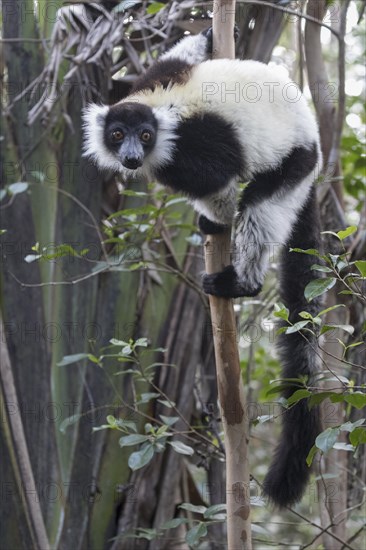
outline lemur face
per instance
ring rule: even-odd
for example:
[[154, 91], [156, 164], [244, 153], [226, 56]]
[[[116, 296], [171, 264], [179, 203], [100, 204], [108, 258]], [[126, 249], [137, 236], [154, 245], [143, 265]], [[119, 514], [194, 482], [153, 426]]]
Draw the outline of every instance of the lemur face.
[[126, 169], [135, 170], [143, 165], [145, 157], [153, 150], [156, 140], [158, 126], [157, 121], [150, 107], [128, 102], [111, 106], [105, 118], [104, 135], [104, 143], [107, 148]]

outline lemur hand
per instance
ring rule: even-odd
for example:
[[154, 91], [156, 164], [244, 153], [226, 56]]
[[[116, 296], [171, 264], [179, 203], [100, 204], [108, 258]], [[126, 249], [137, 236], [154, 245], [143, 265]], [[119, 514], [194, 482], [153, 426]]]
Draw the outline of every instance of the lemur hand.
[[[213, 48], [213, 31], [212, 26], [202, 31], [202, 35], [206, 36], [207, 40], [207, 53], [212, 54]], [[239, 28], [237, 24], [235, 24], [234, 29], [234, 38], [235, 42], [237, 41], [239, 34]]]

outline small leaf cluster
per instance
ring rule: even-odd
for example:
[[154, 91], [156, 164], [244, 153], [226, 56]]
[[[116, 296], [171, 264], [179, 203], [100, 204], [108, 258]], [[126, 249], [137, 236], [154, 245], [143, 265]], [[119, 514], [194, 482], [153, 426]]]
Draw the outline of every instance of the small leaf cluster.
[[343, 247], [344, 252], [340, 254], [322, 254], [316, 249], [309, 249], [305, 250], [298, 248], [290, 249], [294, 252], [312, 255], [322, 260], [323, 264], [314, 264], [311, 269], [327, 275], [324, 277], [312, 280], [305, 288], [305, 297], [309, 302], [333, 288], [337, 281], [341, 282], [345, 288], [339, 294], [350, 294], [366, 302], [366, 298], [359, 285], [366, 277], [366, 260], [349, 261], [348, 257], [349, 255], [344, 246], [344, 241], [358, 230], [356, 226], [350, 226], [345, 229], [337, 232], [327, 231], [322, 233], [329, 234], [339, 240]]
[[[332, 449], [338, 449], [346, 451], [355, 452], [360, 444], [366, 444], [366, 431], [365, 418], [362, 418], [354, 422], [349, 421], [338, 426], [330, 427], [325, 430], [318, 435], [313, 446], [310, 451], [306, 460], [308, 465], [311, 465], [316, 454], [318, 452], [325, 454]], [[349, 434], [349, 443], [338, 441], [338, 439], [342, 432], [345, 432]], [[366, 397], [364, 393], [361, 398], [362, 406], [356, 408], [361, 408], [366, 405]], [[358, 395], [356, 400], [353, 404], [356, 402], [360, 405], [359, 397]], [[344, 397], [344, 401], [351, 402], [346, 397], [351, 397], [349, 396]], [[333, 403], [333, 394], [330, 398]]]
[[[130, 454], [128, 461], [129, 468], [134, 471], [146, 466], [152, 459], [156, 453], [163, 453], [169, 445], [176, 452], [180, 454], [190, 456], [194, 454], [193, 448], [180, 441], [172, 438], [178, 434], [170, 429], [179, 420], [179, 416], [171, 416], [159, 415], [160, 425], [150, 422], [144, 424], [144, 433], [138, 433], [138, 428], [135, 422], [121, 418], [117, 418], [112, 415], [107, 415], [107, 423], [93, 428], [94, 432], [107, 429], [116, 430], [123, 433], [119, 440], [120, 447], [138, 447], [138, 449]], [[156, 368], [163, 364], [155, 362], [146, 367], [142, 366], [142, 357], [147, 353], [154, 353], [166, 351], [160, 348], [148, 350], [149, 343], [147, 338], [140, 338], [136, 340], [131, 339], [127, 341], [114, 339], [110, 341], [113, 352], [117, 346], [120, 351], [111, 353], [105, 352], [98, 356], [88, 353], [82, 353], [66, 356], [57, 365], [66, 366], [86, 359], [104, 369], [105, 360], [112, 358], [124, 363], [132, 363], [133, 368], [127, 368], [114, 374], [117, 375], [131, 374], [136, 381], [151, 382]], [[139, 406], [147, 404], [154, 400], [169, 408], [175, 407], [175, 403], [168, 399], [159, 391], [141, 393], [134, 404], [137, 412]], [[64, 432], [68, 426], [72, 425], [78, 421], [82, 415], [78, 414], [64, 420], [59, 429]]]
[[33, 254], [28, 254], [24, 259], [27, 263], [31, 263], [37, 260], [41, 260], [48, 261], [59, 259], [63, 257], [68, 257], [81, 258], [85, 256], [90, 250], [86, 248], [77, 252], [71, 245], [67, 244], [53, 245], [41, 248], [38, 242], [32, 247]]
[[171, 440], [175, 434], [169, 429], [179, 420], [179, 417], [168, 417], [160, 415], [161, 420], [166, 423], [160, 426], [154, 425], [151, 423], [146, 423], [144, 427], [145, 433], [143, 434], [137, 433], [137, 427], [136, 423], [128, 420], [118, 419], [111, 415], [107, 416], [107, 424], [98, 427], [94, 427], [92, 431], [99, 431], [105, 429], [111, 429], [120, 431], [125, 434], [119, 440], [120, 447], [130, 447], [139, 446], [138, 450], [131, 453], [128, 460], [129, 467], [134, 471], [142, 468], [148, 464], [152, 459], [155, 453], [163, 453], [166, 449], [167, 445], [171, 446], [177, 453], [190, 456], [194, 454], [193, 448], [185, 444], [181, 441]]
[[123, 196], [140, 199], [145, 197], [149, 202], [120, 210], [112, 213], [105, 221], [103, 229], [107, 236], [104, 244], [116, 244], [121, 246], [125, 243], [140, 241], [147, 242], [155, 241], [159, 242], [161, 239], [161, 227], [163, 222], [166, 228], [171, 230], [176, 229], [180, 230], [184, 229], [195, 230], [193, 225], [181, 223], [181, 214], [173, 208], [178, 204], [186, 203], [186, 199], [177, 195], [170, 195], [163, 191], [154, 191], [154, 202], [151, 201], [151, 195], [149, 192], [126, 189], [121, 192]]
[[128, 538], [133, 538], [150, 540], [154, 540], [163, 536], [164, 531], [176, 528], [182, 525], [190, 525], [186, 533], [185, 540], [190, 548], [196, 548], [200, 543], [201, 539], [207, 535], [207, 527], [212, 524], [222, 522], [226, 520], [226, 504], [218, 504], [208, 507], [201, 505], [197, 506], [189, 503], [184, 503], [179, 506], [180, 509], [191, 513], [200, 515], [202, 519], [198, 520], [194, 519], [193, 520], [183, 517], [174, 518], [165, 523], [158, 529], [147, 529], [139, 528], [132, 534], [127, 535]]

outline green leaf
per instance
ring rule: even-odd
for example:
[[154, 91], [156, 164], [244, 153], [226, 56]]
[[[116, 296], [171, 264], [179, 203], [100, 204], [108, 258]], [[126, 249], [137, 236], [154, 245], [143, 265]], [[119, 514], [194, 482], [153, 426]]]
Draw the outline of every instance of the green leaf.
[[13, 195], [19, 194], [27, 190], [29, 186], [29, 184], [25, 182], [16, 182], [18, 183], [14, 183], [8, 186], [8, 191]]
[[307, 320], [303, 321], [300, 321], [291, 326], [286, 329], [285, 333], [287, 334], [291, 334], [297, 332], [298, 332], [307, 325], [309, 324], [309, 321]]
[[309, 255], [314, 255], [318, 257], [322, 257], [320, 253], [317, 249], [308, 249], [294, 248], [290, 248], [290, 252], [294, 252], [301, 253]]
[[61, 367], [71, 364], [72, 364], [85, 359], [89, 357], [89, 354], [85, 353], [78, 353], [80, 354], [68, 355], [64, 356], [62, 360], [56, 364]]
[[362, 426], [365, 421], [365, 418], [362, 418], [357, 421], [353, 422], [351, 422], [349, 421], [341, 425], [340, 428], [341, 431], [351, 432], [358, 427]]
[[311, 281], [306, 287], [304, 293], [306, 299], [310, 302], [316, 297], [321, 295], [332, 288], [336, 283], [336, 278], [330, 277], [331, 278], [319, 279], [315, 279]]
[[168, 426], [171, 426], [175, 424], [179, 419], [179, 417], [170, 417], [163, 415], [159, 415], [160, 418], [163, 422], [165, 424]]
[[116, 421], [117, 426], [124, 429], [128, 431], [132, 431], [136, 433], [137, 431], [137, 426], [135, 422], [118, 418]]
[[185, 510], [196, 513], [200, 514], [204, 514], [207, 509], [207, 507], [205, 506], [201, 506], [195, 505], [188, 503], [184, 503], [180, 505], [179, 504], [179, 508]]
[[[310, 408], [316, 405], [318, 405], [325, 400], [325, 399], [330, 398], [334, 395], [334, 392], [327, 391], [325, 392], [321, 392], [314, 394], [312, 394], [310, 398], [308, 403]], [[340, 395], [342, 394], [337, 394]]]
[[358, 427], [350, 433], [349, 438], [350, 441], [353, 446], [356, 447], [361, 444], [366, 444], [366, 429], [363, 427]]
[[164, 530], [173, 529], [183, 524], [189, 523], [187, 522], [190, 521], [186, 518], [175, 518], [171, 520], [170, 520], [162, 525], [161, 528], [162, 529]]
[[346, 332], [351, 335], [352, 335], [354, 331], [354, 327], [351, 325], [344, 325], [330, 324], [326, 324], [322, 326], [320, 331], [320, 335], [322, 335], [332, 330], [342, 330]]
[[175, 407], [175, 403], [171, 401], [161, 399], [157, 400], [162, 404], [168, 408], [170, 408]]
[[153, 15], [157, 13], [162, 10], [165, 6], [165, 4], [160, 2], [153, 2], [152, 4], [148, 6], [146, 11], [149, 15]]
[[159, 393], [147, 392], [148, 393], [143, 393], [142, 392], [141, 397], [137, 403], [137, 404], [141, 404], [150, 402], [153, 399], [157, 399], [155, 398], [160, 397], [160, 395]]
[[6, 233], [8, 231], [5, 229], [0, 229], [0, 236]]
[[364, 342], [362, 341], [358, 341], [360, 342], [355, 342], [347, 346], [346, 347], [347, 350], [351, 348], [357, 347], [364, 344]]
[[344, 442], [336, 442], [333, 448], [338, 450], [349, 451], [347, 452], [352, 452], [355, 450], [354, 446]]
[[366, 393], [358, 392], [352, 392], [354, 393], [347, 394], [345, 397], [345, 401], [358, 409], [362, 409], [366, 404]]
[[124, 346], [129, 345], [129, 343], [121, 340], [115, 339], [114, 338], [109, 341], [112, 345], [120, 346]]
[[204, 517], [207, 518], [209, 518], [221, 512], [226, 512], [227, 510], [227, 505], [223, 503], [219, 504], [218, 504], [210, 506], [204, 513]]
[[280, 383], [278, 383], [268, 390], [266, 393], [267, 396], [273, 394], [279, 393], [287, 389], [292, 387], [295, 388], [304, 389], [304, 383], [302, 383], [300, 379], [282, 379]]
[[291, 405], [301, 400], [309, 397], [312, 395], [310, 391], [306, 389], [300, 389], [296, 391], [287, 399], [288, 406], [289, 405]]
[[309, 467], [312, 465], [313, 460], [315, 456], [318, 451], [318, 449], [315, 444], [313, 446], [310, 450], [308, 455], [306, 459], [306, 462]]
[[330, 401], [333, 403], [339, 403], [345, 401], [345, 395], [341, 393], [336, 393], [334, 391], [330, 397]]
[[137, 528], [136, 530], [136, 534], [125, 534], [126, 538], [147, 539], [145, 540], [151, 541], [157, 538], [158, 537], [158, 533], [157, 529], [147, 528]]
[[150, 439], [150, 436], [141, 434], [131, 434], [126, 436], [122, 436], [119, 440], [119, 445], [122, 447], [138, 445], [147, 441]]
[[339, 426], [334, 428], [328, 428], [316, 437], [315, 443], [316, 447], [324, 453], [326, 453], [335, 446], [334, 445], [338, 438], [340, 431]]
[[300, 317], [304, 319], [312, 320], [314, 319], [312, 315], [309, 312], [305, 311], [301, 311], [299, 314]]
[[280, 305], [276, 303], [274, 306], [274, 310], [273, 315], [278, 318], [280, 318], [286, 321], [288, 321], [289, 315], [289, 310], [284, 306], [282, 304]]
[[359, 261], [355, 261], [355, 264], [360, 273], [362, 277], [366, 277], [366, 261], [364, 260], [357, 260]]
[[[124, 189], [118, 194], [131, 197], [144, 197], [150, 195], [146, 192], [138, 191], [136, 191], [129, 189]], [[138, 3], [139, 3], [140, 0], [127, 0], [118, 5], [118, 9], [122, 6], [126, 9]], [[117, 11], [115, 7], [114, 10]]]
[[318, 313], [318, 317], [319, 316], [323, 315], [340, 307], [347, 307], [343, 304], [337, 304], [335, 305], [322, 310]]
[[168, 441], [169, 445], [172, 446], [175, 451], [180, 454], [191, 456], [194, 454], [194, 449], [180, 441]]
[[330, 273], [334, 271], [330, 268], [329, 267], [317, 264], [315, 264], [311, 266], [311, 270], [323, 272]]
[[121, 355], [130, 356], [132, 354], [133, 350], [133, 349], [130, 344], [129, 344], [124, 347], [123, 347], [121, 351]]
[[207, 535], [207, 527], [205, 523], [201, 522], [200, 522], [187, 532], [185, 539], [188, 545], [192, 546], [196, 546], [201, 538]]
[[149, 340], [146, 338], [140, 338], [138, 339], [137, 339], [134, 345], [136, 346], [134, 347], [148, 347], [149, 343]]
[[131, 454], [128, 460], [128, 464], [130, 468], [134, 471], [140, 469], [149, 463], [152, 459], [154, 455], [154, 449], [152, 444], [148, 444], [138, 451]]
[[355, 226], [350, 226], [343, 230], [339, 231], [338, 230], [337, 235], [341, 241], [343, 240], [357, 231], [357, 227]]

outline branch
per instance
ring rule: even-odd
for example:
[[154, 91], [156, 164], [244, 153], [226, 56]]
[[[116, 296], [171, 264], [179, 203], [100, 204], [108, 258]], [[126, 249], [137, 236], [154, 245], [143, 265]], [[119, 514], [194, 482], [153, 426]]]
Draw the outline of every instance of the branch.
[[[226, 458], [227, 531], [227, 547], [232, 550], [251, 550], [250, 510], [250, 485], [247, 441], [249, 440], [248, 423], [237, 343], [236, 324], [232, 301], [214, 296], [209, 296], [216, 363], [217, 379], [219, 399], [222, 412], [222, 420], [225, 438]], [[233, 35], [235, 20], [235, 0], [217, 0], [214, 4], [213, 35], [214, 42], [213, 57], [234, 58], [235, 54]], [[231, 231], [224, 234], [208, 236], [205, 245], [206, 273], [213, 273], [221, 270], [230, 263], [230, 255]]]
[[[16, 390], [8, 349], [5, 338], [5, 332], [1, 312], [0, 313], [0, 333], [1, 337], [0, 344], [0, 397], [5, 415], [5, 422], [3, 426], [3, 430], [5, 434], [5, 440], [8, 446], [9, 455], [11, 456], [14, 475], [18, 485], [18, 490], [24, 501], [24, 513], [29, 525], [28, 525], [32, 541], [28, 541], [30, 546], [46, 550], [50, 548], [38, 496], [24, 430]], [[14, 414], [13, 407], [18, 413]]]

